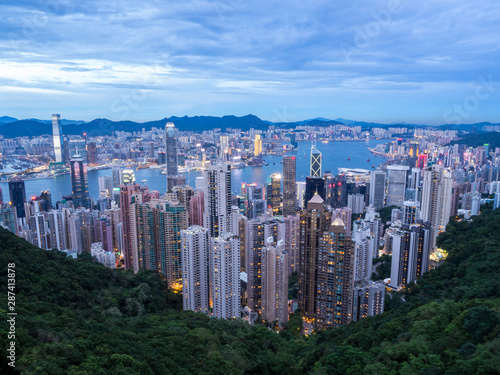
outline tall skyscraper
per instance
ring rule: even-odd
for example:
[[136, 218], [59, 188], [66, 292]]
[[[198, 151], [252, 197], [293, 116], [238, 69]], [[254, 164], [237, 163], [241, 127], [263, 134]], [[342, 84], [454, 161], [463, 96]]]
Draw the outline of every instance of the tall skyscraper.
[[362, 221], [360, 220], [355, 222], [355, 229], [353, 232], [354, 252], [355, 256], [354, 263], [354, 280], [356, 281], [371, 278], [374, 246], [374, 241], [369, 228], [364, 226]]
[[177, 157], [176, 131], [175, 125], [171, 122], [167, 122], [165, 129], [166, 139], [166, 158], [167, 176], [173, 176], [178, 174]]
[[68, 244], [67, 240], [68, 238], [66, 218], [64, 212], [57, 210], [53, 210], [49, 212], [48, 211], [49, 225], [51, 236], [51, 247], [59, 250], [63, 250], [68, 249]]
[[371, 205], [377, 209], [384, 207], [385, 194], [386, 176], [384, 172], [379, 170], [371, 172], [369, 203]]
[[315, 148], [317, 147], [313, 144], [311, 148], [311, 152], [310, 173], [310, 177], [316, 178], [320, 178], [321, 177], [322, 155], [320, 151]]
[[183, 309], [198, 312], [208, 313], [210, 308], [209, 260], [209, 248], [208, 229], [198, 226], [193, 226], [181, 231], [181, 247], [182, 269], [183, 295]]
[[[422, 194], [421, 217], [424, 222], [429, 220], [431, 227], [431, 251], [436, 250], [436, 239], [440, 229], [440, 223], [442, 223], [443, 208], [445, 199], [443, 182], [444, 176], [444, 167], [440, 164], [435, 164], [423, 171], [424, 178], [423, 181]], [[451, 190], [448, 194], [451, 195]]]
[[285, 250], [288, 255], [289, 265], [288, 273], [291, 274], [291, 273], [299, 270], [299, 228], [300, 230], [299, 221], [299, 215], [295, 215], [293, 216], [286, 216], [284, 219], [285, 229], [284, 233], [285, 241]]
[[396, 165], [389, 165], [387, 168], [387, 189], [386, 206], [395, 206], [402, 207], [404, 200], [405, 200], [406, 186], [409, 168], [408, 166]]
[[282, 205], [281, 182], [281, 174], [277, 173], [273, 173], [270, 177], [270, 181], [268, 185], [270, 194], [268, 194], [268, 205], [270, 205], [273, 213], [273, 215], [277, 216], [282, 214]]
[[204, 180], [204, 227], [209, 230], [209, 236], [215, 238], [229, 232], [229, 223], [231, 211], [231, 166], [226, 163], [215, 163], [203, 172]]
[[52, 117], [53, 144], [54, 146], [55, 161], [59, 163], [64, 161], [63, 158], [63, 146], [64, 148], [63, 141], [61, 124], [60, 115], [58, 114], [53, 114]]
[[9, 189], [10, 199], [11, 205], [15, 207], [15, 211], [17, 219], [21, 219], [26, 217], [24, 206], [27, 201], [26, 199], [25, 182], [20, 178], [14, 178], [9, 181]]
[[315, 319], [315, 323], [318, 328], [337, 327], [348, 324], [352, 319], [354, 271], [354, 264], [355, 256], [353, 243], [341, 219], [337, 218], [332, 223], [328, 231], [319, 240], [319, 247], [317, 271], [317, 283], [314, 288], [317, 292], [317, 307]]
[[267, 322], [273, 322], [284, 323], [288, 321], [288, 255], [285, 250], [284, 241], [280, 240], [275, 245], [273, 237], [269, 237], [266, 242], [266, 246], [262, 250], [262, 282], [261, 295], [262, 299], [261, 310], [262, 319]]
[[318, 287], [319, 283], [318, 274], [318, 270], [320, 258], [319, 240], [328, 229], [331, 222], [331, 214], [325, 209], [323, 199], [317, 194], [307, 203], [307, 207], [300, 215], [300, 232], [299, 255], [299, 285], [298, 292], [299, 308], [303, 313], [305, 318], [311, 322], [315, 320], [317, 316], [317, 312], [320, 308], [318, 301]]
[[254, 156], [259, 156], [262, 152], [262, 142], [261, 138], [259, 134], [257, 134], [255, 135], [254, 146]]
[[82, 158], [76, 158], [70, 161], [71, 169], [71, 178], [72, 186], [73, 202], [75, 207], [81, 207], [90, 208], [89, 192], [88, 187], [87, 170], [87, 166], [84, 162]]
[[325, 199], [325, 181], [323, 178], [319, 177], [306, 177], [306, 182], [305, 191], [304, 202], [307, 206], [307, 202], [309, 202], [315, 194], [318, 194], [324, 201]]
[[418, 219], [420, 219], [420, 203], [417, 201], [405, 201], [403, 205], [402, 222], [403, 224], [412, 225], [410, 224], [415, 224]]
[[197, 190], [194, 195], [190, 197], [189, 204], [189, 222], [190, 226], [203, 226], [204, 201], [204, 194], [203, 190]]
[[239, 246], [240, 242], [237, 236], [229, 233], [218, 237], [214, 237], [210, 238], [209, 269], [210, 274], [211, 300], [212, 311], [213, 317], [227, 319], [241, 317], [240, 298], [240, 253]]
[[297, 198], [296, 189], [296, 156], [284, 156], [283, 159], [283, 216], [295, 215], [296, 211], [296, 202]]

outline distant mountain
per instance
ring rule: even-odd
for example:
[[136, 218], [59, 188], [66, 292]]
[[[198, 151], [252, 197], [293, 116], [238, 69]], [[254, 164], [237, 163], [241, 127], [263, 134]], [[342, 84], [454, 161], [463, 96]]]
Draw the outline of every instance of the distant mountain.
[[482, 146], [485, 144], [490, 144], [490, 150], [500, 146], [500, 132], [484, 132], [486, 133], [472, 134], [467, 134], [461, 138], [457, 140], [451, 142], [450, 145], [459, 144], [463, 144], [469, 147], [474, 147]]
[[13, 122], [16, 121], [18, 121], [18, 119], [12, 117], [6, 116], [1, 116], [0, 119], [0, 125]]
[[[114, 121], [107, 119], [95, 119], [89, 122], [66, 120], [61, 120], [63, 125], [63, 135], [79, 135], [86, 133], [90, 136], [110, 135], [116, 131], [134, 132], [142, 129], [149, 130], [153, 127], [163, 128], [167, 122], [173, 122], [179, 130], [199, 132], [218, 128], [224, 131], [229, 128], [247, 131], [252, 128], [257, 129], [267, 129], [270, 124], [278, 128], [287, 129], [306, 125], [320, 127], [325, 127], [336, 125], [361, 126], [364, 131], [376, 127], [384, 128], [397, 127], [404, 127], [415, 128], [430, 127], [445, 130], [472, 131], [475, 126], [477, 132], [481, 132], [484, 125], [497, 125], [499, 124], [484, 123], [457, 125], [450, 125], [432, 126], [420, 124], [410, 124], [402, 123], [386, 124], [348, 120], [340, 118], [333, 120], [320, 117], [307, 120], [292, 122], [274, 122], [265, 121], [254, 115], [250, 114], [240, 117], [229, 115], [221, 117], [207, 116], [181, 117], [173, 116], [169, 118], [141, 123], [130, 121]], [[4, 116], [0, 118], [0, 135], [10, 138], [25, 136], [38, 136], [46, 134], [52, 134], [51, 121], [34, 119], [18, 120], [12, 117]], [[13, 125], [8, 127], [2, 126], [8, 123]]]

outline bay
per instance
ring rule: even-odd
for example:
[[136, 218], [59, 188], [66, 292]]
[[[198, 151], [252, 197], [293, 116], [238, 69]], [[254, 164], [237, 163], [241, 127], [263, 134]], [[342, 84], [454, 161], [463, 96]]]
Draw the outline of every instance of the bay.
[[[385, 160], [383, 158], [372, 154], [368, 148], [374, 148], [377, 144], [386, 143], [388, 140], [370, 140], [369, 142], [361, 141], [347, 141], [323, 143], [317, 143], [316, 147], [322, 154], [322, 172], [329, 171], [335, 175], [338, 174], [338, 168], [358, 168], [372, 170], [372, 165], [377, 166]], [[268, 155], [263, 157], [268, 165], [260, 167], [248, 167], [232, 171], [232, 179], [231, 188], [234, 194], [239, 194], [242, 182], [251, 183], [256, 182], [264, 184], [272, 173], [282, 173], [282, 155]], [[25, 181], [27, 199], [47, 189], [51, 192], [53, 205], [63, 196], [71, 194], [71, 179], [69, 174], [47, 179], [31, 180]], [[135, 171], [136, 181], [142, 185], [148, 185], [151, 190], [157, 190], [161, 193], [165, 193], [166, 185], [166, 176], [160, 173], [162, 169], [140, 169]], [[303, 141], [299, 143], [299, 149], [283, 154], [297, 157], [296, 174], [297, 181], [304, 181], [309, 174], [311, 142]], [[98, 187], [98, 176], [111, 176], [111, 169], [90, 171], [88, 172], [89, 192], [90, 196], [97, 199], [99, 194]], [[195, 187], [196, 177], [201, 176], [202, 172], [198, 171], [184, 173], [188, 185]], [[8, 202], [8, 183], [2, 182], [0, 186], [3, 192], [4, 201]], [[142, 183], [143, 179], [148, 181]]]

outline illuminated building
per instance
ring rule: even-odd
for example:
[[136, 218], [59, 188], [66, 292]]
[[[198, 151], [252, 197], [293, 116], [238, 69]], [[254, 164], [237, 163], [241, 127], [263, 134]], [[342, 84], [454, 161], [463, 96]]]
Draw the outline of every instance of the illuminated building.
[[296, 212], [296, 203], [297, 197], [295, 185], [296, 183], [296, 156], [284, 156], [283, 159], [283, 216], [294, 215]]
[[409, 167], [400, 165], [389, 165], [387, 168], [387, 187], [386, 206], [396, 206], [401, 207], [405, 199], [406, 188], [407, 178]]
[[89, 192], [88, 187], [87, 170], [87, 166], [84, 162], [83, 158], [75, 158], [70, 161], [71, 169], [71, 177], [72, 187], [73, 201], [75, 208], [81, 207], [90, 208]]
[[61, 124], [60, 115], [58, 114], [52, 114], [52, 124], [53, 140], [55, 159], [56, 163], [60, 163], [64, 161], [63, 158], [63, 153], [62, 151], [64, 146], [63, 141]]
[[192, 226], [187, 229], [181, 231], [181, 247], [182, 269], [183, 297], [183, 309], [198, 312], [208, 313], [210, 308], [209, 261], [208, 251], [209, 247], [208, 230], [200, 226]]
[[385, 290], [385, 283], [381, 281], [372, 282], [371, 280], [361, 280], [354, 283], [353, 311], [352, 320], [354, 321], [358, 321], [362, 318], [369, 316], [374, 316], [384, 312]]
[[273, 213], [273, 215], [277, 216], [282, 214], [282, 206], [281, 183], [281, 174], [275, 173], [270, 176], [270, 181], [268, 184], [268, 205], [270, 205]]
[[218, 237], [210, 237], [209, 258], [210, 287], [211, 297], [212, 317], [227, 319], [241, 317], [240, 298], [240, 258], [239, 241], [238, 237], [229, 233]]
[[275, 245], [273, 237], [266, 239], [266, 245], [262, 250], [262, 281], [261, 296], [262, 300], [261, 309], [262, 320], [268, 322], [273, 322], [284, 323], [288, 321], [288, 255], [285, 250], [284, 240], [280, 240]]
[[262, 152], [262, 141], [259, 134], [257, 134], [255, 135], [254, 146], [254, 156], [259, 156]]
[[177, 157], [176, 131], [175, 125], [171, 122], [167, 122], [165, 129], [166, 141], [166, 164], [167, 176], [173, 176], [178, 174]]
[[402, 219], [402, 223], [408, 225], [415, 224], [418, 219], [420, 219], [420, 203], [417, 201], [405, 201], [403, 205]]
[[285, 246], [285, 250], [288, 255], [289, 262], [289, 266], [288, 273], [291, 274], [291, 273], [299, 270], [299, 215], [292, 216], [288, 216], [284, 217], [284, 223], [285, 227], [284, 234]]
[[96, 164], [98, 161], [97, 151], [97, 147], [95, 142], [91, 142], [88, 144], [87, 151], [87, 160], [89, 164]]
[[204, 180], [204, 227], [208, 229], [210, 237], [218, 237], [225, 233], [229, 232], [229, 223], [231, 212], [231, 166], [226, 163], [215, 163], [203, 172]]
[[73, 139], [69, 141], [69, 147], [70, 159], [77, 158], [82, 158], [86, 163], [87, 161], [87, 149], [86, 140], [84, 139]]
[[321, 176], [322, 159], [322, 155], [320, 151], [316, 149], [315, 145], [313, 144], [311, 148], [310, 167], [310, 177], [316, 178], [320, 178]]

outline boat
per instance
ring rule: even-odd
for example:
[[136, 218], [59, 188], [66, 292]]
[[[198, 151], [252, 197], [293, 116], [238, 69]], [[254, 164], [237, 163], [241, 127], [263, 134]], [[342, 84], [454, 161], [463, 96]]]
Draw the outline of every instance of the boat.
[[352, 159], [350, 157], [346, 160], [350, 161]]
[[144, 179], [140, 182], [145, 183], [149, 180], [145, 179]]
[[375, 167], [373, 163], [372, 168], [373, 170]]
[[367, 162], [370, 162], [370, 159], [367, 159]]

